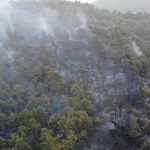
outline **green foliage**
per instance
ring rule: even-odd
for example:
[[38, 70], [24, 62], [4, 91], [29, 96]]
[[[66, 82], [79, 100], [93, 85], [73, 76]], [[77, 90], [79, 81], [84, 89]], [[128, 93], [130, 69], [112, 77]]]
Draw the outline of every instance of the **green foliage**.
[[17, 138], [16, 141], [15, 148], [13, 149], [20, 150], [32, 150], [31, 146], [26, 142], [25, 143], [24, 139], [20, 138]]
[[1, 135], [0, 138], [0, 149], [4, 148], [6, 144], [5, 141], [5, 140]]
[[135, 136], [140, 136], [141, 134], [141, 129], [135, 118], [131, 116], [129, 122], [131, 130], [131, 135], [137, 137]]
[[146, 96], [149, 97], [150, 97], [150, 88], [148, 87], [144, 87], [143, 90]]
[[66, 150], [83, 148], [83, 144], [85, 148], [86, 147], [85, 143], [89, 140], [91, 136], [95, 134], [97, 127], [100, 123], [99, 119], [94, 116], [94, 112], [95, 112], [92, 100], [92, 97], [86, 86], [87, 91], [85, 96], [84, 86], [81, 86], [76, 83], [71, 85], [71, 88], [69, 96], [66, 92], [66, 86], [68, 86], [63, 77], [56, 72], [50, 59], [50, 54], [43, 50], [37, 50], [33, 59], [23, 63], [18, 54], [14, 59], [14, 77], [10, 86], [0, 82], [0, 140], [0, 149], [23, 150], [31, 150], [35, 149], [42, 150]]
[[[9, 32], [9, 37], [7, 43], [3, 42], [6, 49], [1, 49], [0, 54], [0, 149], [5, 150], [80, 150], [91, 146], [91, 138], [93, 138], [102, 121], [99, 114], [104, 113], [110, 114], [110, 119], [114, 119], [117, 121], [124, 120], [125, 113], [131, 112], [127, 122], [130, 128], [131, 135], [134, 137], [141, 135], [142, 131], [146, 135], [150, 134], [149, 127], [149, 120], [145, 119], [141, 119], [143, 126], [141, 127], [137, 121], [142, 109], [146, 110], [144, 115], [149, 119], [150, 111], [149, 101], [145, 105], [145, 98], [150, 98], [150, 89], [149, 85], [150, 73], [150, 32], [149, 21], [150, 16], [147, 14], [132, 14], [111, 13], [105, 10], [97, 10], [91, 5], [76, 3], [71, 3], [59, 0], [53, 0], [43, 3], [46, 8], [56, 12], [59, 21], [63, 23], [55, 27], [57, 31], [54, 35], [59, 37], [52, 38], [53, 35], [48, 36], [44, 33], [41, 33], [41, 38], [31, 41], [22, 35], [15, 32]], [[141, 51], [142, 56], [135, 56], [132, 43], [135, 42]], [[10, 62], [6, 53], [9, 52], [9, 47], [15, 51]], [[143, 149], [148, 149], [148, 142], [143, 143]], [[107, 80], [112, 75], [112, 84]], [[63, 77], [63, 70], [67, 72]], [[82, 26], [85, 22], [87, 27]], [[104, 98], [104, 103], [100, 100]], [[120, 114], [120, 119], [118, 116], [118, 111]], [[132, 109], [136, 107], [141, 109]]]

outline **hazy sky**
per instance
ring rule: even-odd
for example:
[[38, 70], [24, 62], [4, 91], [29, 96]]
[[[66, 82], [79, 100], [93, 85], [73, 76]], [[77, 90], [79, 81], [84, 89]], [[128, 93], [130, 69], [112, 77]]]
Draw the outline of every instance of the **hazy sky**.
[[97, 0], [97, 3], [96, 1], [95, 6], [99, 7], [100, 8], [106, 8], [110, 10], [126, 11], [130, 10], [131, 11], [135, 12], [140, 11], [145, 11], [150, 12], [150, 0]]
[[73, 1], [71, 2], [77, 1], [81, 1], [79, 2], [86, 3], [84, 2], [88, 3], [92, 3], [97, 0], [66, 0], [69, 1]]
[[136, 12], [141, 11], [145, 11], [150, 12], [150, 0], [66, 0], [69, 1], [73, 1], [71, 2], [77, 1], [90, 3], [94, 3], [97, 7], [111, 10], [124, 11], [122, 12], [131, 11]]

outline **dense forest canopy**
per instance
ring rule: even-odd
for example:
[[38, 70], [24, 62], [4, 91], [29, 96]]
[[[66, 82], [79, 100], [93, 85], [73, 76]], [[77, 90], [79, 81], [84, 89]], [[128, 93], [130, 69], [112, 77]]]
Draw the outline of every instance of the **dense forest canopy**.
[[103, 150], [150, 150], [150, 87], [150, 14], [145, 12], [133, 13], [110, 12], [104, 9], [97, 9], [93, 5], [85, 3], [64, 1], [65, 0], [25, 0], [21, 1], [15, 0], [3, 0], [0, 3], [0, 150]]

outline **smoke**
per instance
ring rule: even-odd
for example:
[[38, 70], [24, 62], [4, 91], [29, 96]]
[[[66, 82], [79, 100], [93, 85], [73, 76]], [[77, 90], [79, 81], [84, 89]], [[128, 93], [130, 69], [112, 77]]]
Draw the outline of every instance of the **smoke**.
[[18, 0], [1, 0], [0, 3], [0, 35], [1, 40], [6, 40], [8, 33], [20, 34], [25, 37], [28, 38], [31, 36], [31, 38], [35, 38], [39, 37], [42, 32], [46, 34], [50, 34], [50, 27], [52, 32], [52, 30], [53, 30], [48, 21], [49, 19], [52, 20], [54, 19], [52, 18], [57, 18], [51, 10], [51, 12], [46, 10], [46, 6], [45, 8], [43, 4], [42, 6], [41, 3], [43, 1], [37, 0], [31, 0], [33, 1], [25, 0], [24, 1]]
[[135, 43], [137, 42], [132, 42], [132, 45], [134, 54], [136, 54], [136, 56], [142, 56], [143, 54], [143, 53], [140, 49], [140, 47]]
[[15, 1], [7, 0], [1, 0], [0, 5], [0, 34], [1, 32], [0, 38], [2, 39], [6, 38], [7, 34], [8, 29], [9, 30], [13, 31], [12, 16], [11, 16], [13, 12], [13, 2]]
[[[63, 43], [62, 39], [69, 40], [76, 40], [76, 37], [80, 30], [87, 30], [88, 26], [87, 25], [86, 17], [82, 11], [76, 8], [65, 7], [65, 11], [60, 8], [53, 8], [53, 3], [55, 6], [55, 1], [47, 0], [1, 0], [0, 3], [0, 52], [3, 48], [3, 57], [7, 55], [8, 61], [13, 61], [14, 51], [23, 51], [29, 49], [36, 49], [43, 45], [47, 46], [47, 48], [51, 49], [51, 43], [55, 43], [53, 44], [56, 45], [57, 49], [55, 48], [57, 52], [56, 53], [60, 53], [61, 45]], [[70, 14], [67, 13], [70, 12]]]
[[[56, 21], [58, 17], [56, 12], [49, 9], [45, 6], [41, 4], [41, 1], [37, 0], [30, 1], [30, 2], [27, 0], [23, 2], [21, 2], [16, 4], [16, 14], [14, 17], [14, 24], [18, 24], [17, 25], [15, 29], [16, 33], [22, 34], [26, 39], [30, 38], [31, 41], [34, 38], [38, 39], [42, 37], [43, 34], [53, 36], [54, 27], [55, 21]], [[17, 15], [18, 14], [20, 15]]]
[[65, 14], [62, 12], [57, 11], [46, 5], [46, 3], [50, 5], [51, 1], [45, 0], [23, 0], [25, 1], [19, 0], [1, 0], [0, 3], [0, 35], [1, 40], [7, 40], [8, 33], [12, 33], [18, 36], [18, 37], [22, 37], [26, 39], [31, 41], [36, 39], [37, 41], [41, 39], [44, 35], [51, 37], [56, 41], [58, 40], [58, 36], [63, 36], [64, 32], [68, 32], [69, 36], [71, 36], [75, 33], [74, 31], [79, 29], [83, 29], [87, 28], [86, 21], [84, 14], [81, 12], [77, 12], [76, 15], [69, 18], [65, 18]]

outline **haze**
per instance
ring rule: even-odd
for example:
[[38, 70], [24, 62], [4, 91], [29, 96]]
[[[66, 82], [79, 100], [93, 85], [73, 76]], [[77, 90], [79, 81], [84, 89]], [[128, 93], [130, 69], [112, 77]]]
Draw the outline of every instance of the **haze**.
[[148, 0], [126, 0], [128, 1], [122, 0], [97, 0], [94, 4], [96, 7], [105, 9], [114, 10], [115, 10], [123, 12], [129, 11], [136, 12], [140, 11], [145, 12], [150, 12], [150, 1]]
[[69, 1], [73, 2], [78, 1], [82, 3], [92, 3], [96, 1], [97, 0], [66, 0]]

